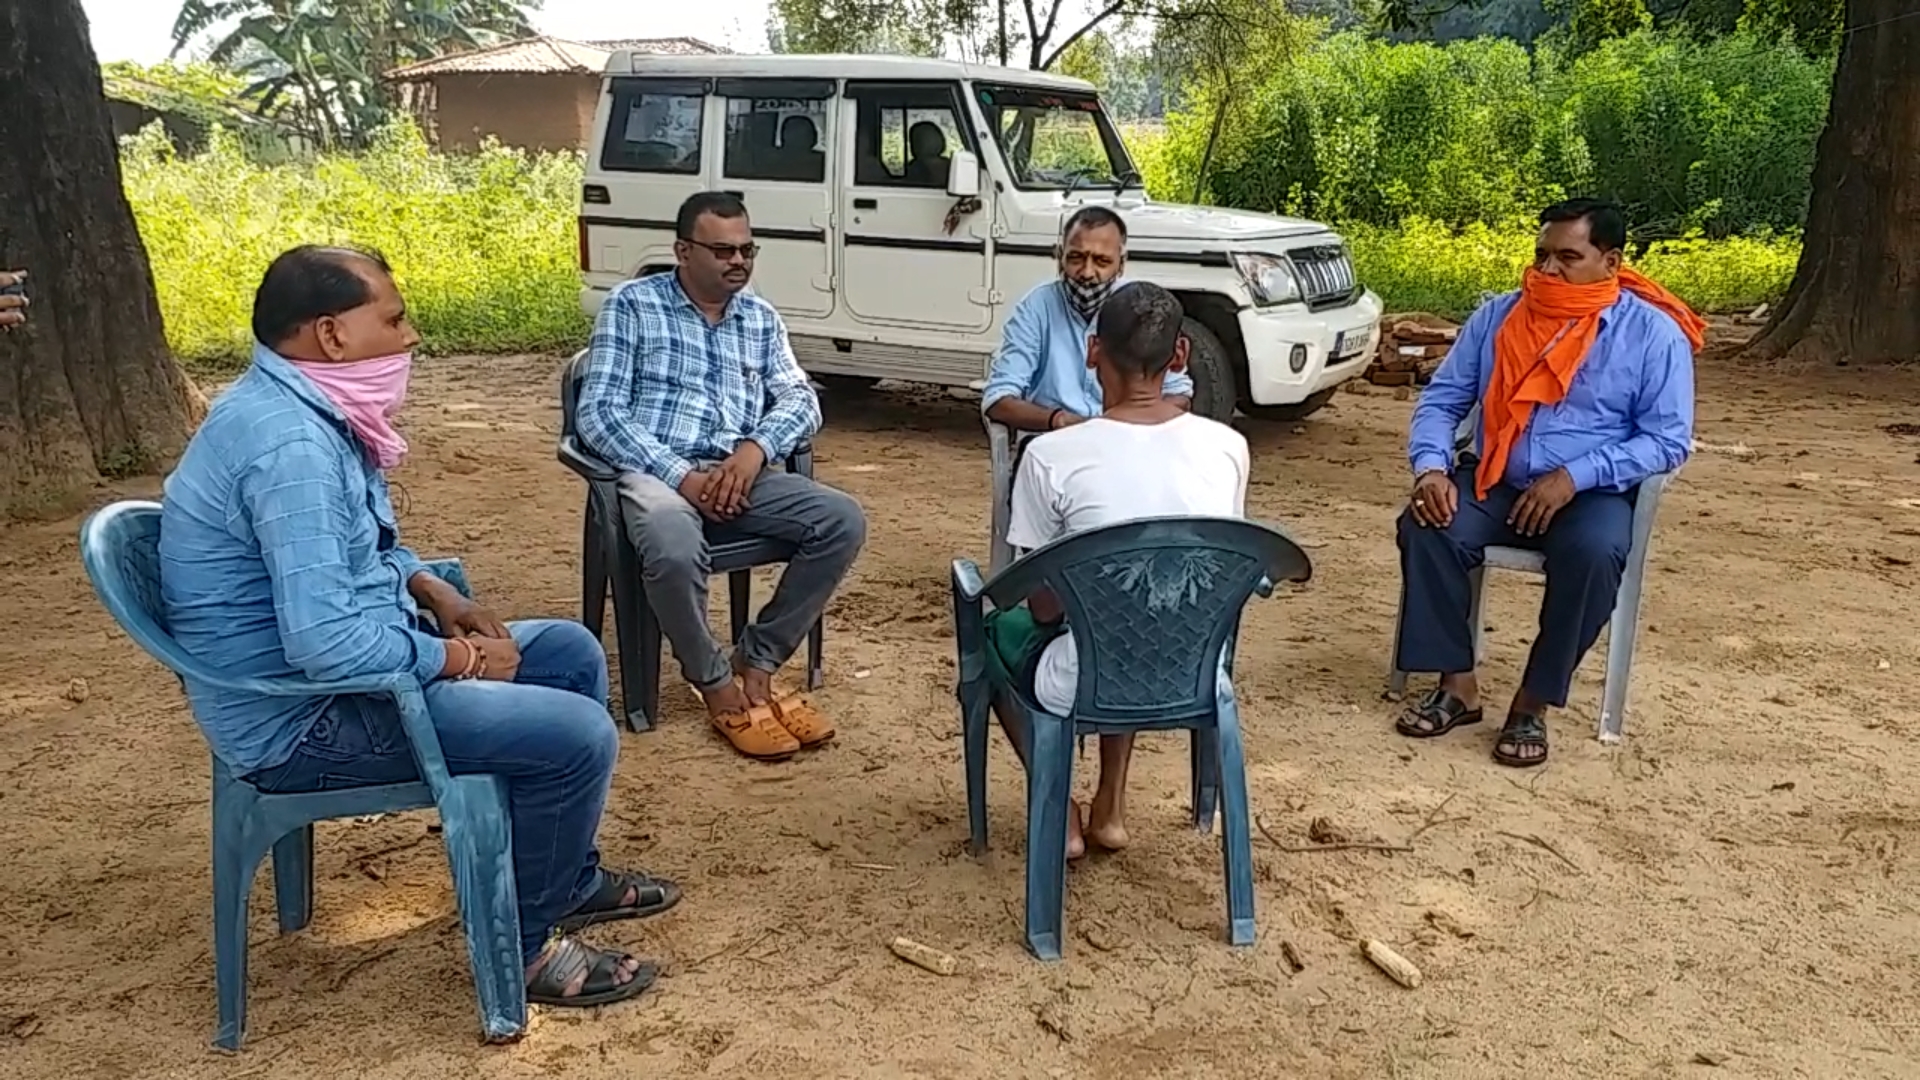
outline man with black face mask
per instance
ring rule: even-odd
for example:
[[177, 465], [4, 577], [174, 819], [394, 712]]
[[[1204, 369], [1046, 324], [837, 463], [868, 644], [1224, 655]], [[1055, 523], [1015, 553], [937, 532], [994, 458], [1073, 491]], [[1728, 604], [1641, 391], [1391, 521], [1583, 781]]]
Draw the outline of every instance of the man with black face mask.
[[[1078, 423], [1103, 412], [1101, 390], [1088, 365], [1087, 344], [1103, 302], [1123, 281], [1127, 227], [1120, 215], [1103, 206], [1085, 206], [1068, 218], [1059, 247], [1059, 279], [1038, 285], [1019, 301], [1010, 315], [983, 394], [983, 410], [988, 418], [1019, 432], [1045, 432]], [[1185, 372], [1168, 372], [1164, 388], [1166, 397], [1183, 409], [1190, 405], [1194, 386]]]

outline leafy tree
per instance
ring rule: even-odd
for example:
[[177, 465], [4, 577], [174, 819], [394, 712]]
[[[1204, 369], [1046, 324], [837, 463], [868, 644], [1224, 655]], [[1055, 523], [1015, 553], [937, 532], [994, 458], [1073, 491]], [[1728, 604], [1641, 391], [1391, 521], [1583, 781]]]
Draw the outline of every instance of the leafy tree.
[[[1920, 93], [1920, 16], [1910, 0], [1844, 0], [1833, 35], [1839, 47], [1827, 122], [1816, 148], [1812, 191], [1800, 263], [1788, 292], [1750, 348], [1755, 356], [1864, 361], [1920, 359], [1920, 304], [1915, 304], [1911, 282], [1920, 281], [1920, 216], [1911, 209], [1920, 202]], [[1837, 0], [1749, 0], [1741, 18], [1747, 22], [1785, 19], [1812, 32], [1829, 25]], [[1383, 17], [1391, 24], [1409, 28], [1432, 16], [1434, 2], [1451, 7], [1475, 0], [1383, 0]]]
[[0, 518], [62, 514], [88, 495], [99, 479], [149, 471], [167, 465], [183, 447], [200, 402], [168, 350], [146, 249], [126, 200], [102, 79], [79, 0], [36, 0], [0, 6], [0, 147], [0, 207], [0, 263], [28, 270], [33, 305], [29, 323], [0, 337], [0, 485]]
[[394, 103], [381, 76], [405, 64], [528, 34], [527, 11], [539, 8], [541, 0], [184, 0], [173, 29], [174, 55], [209, 37], [208, 62], [230, 68], [249, 81], [243, 92], [263, 115], [278, 116], [294, 124], [321, 146], [364, 146], [391, 115]]
[[1582, 55], [1598, 47], [1605, 40], [1627, 36], [1636, 31], [1651, 28], [1654, 20], [1644, 0], [1547, 0], [1547, 10], [1565, 21], [1559, 32], [1560, 44], [1572, 55]]

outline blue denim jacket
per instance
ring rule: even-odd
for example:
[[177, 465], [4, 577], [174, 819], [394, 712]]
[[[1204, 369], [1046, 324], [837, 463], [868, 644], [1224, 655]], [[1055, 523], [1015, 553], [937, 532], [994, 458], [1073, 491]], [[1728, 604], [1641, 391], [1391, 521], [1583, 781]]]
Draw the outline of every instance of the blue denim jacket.
[[[257, 345], [250, 369], [216, 401], [165, 486], [159, 550], [163, 606], [169, 630], [184, 649], [223, 674], [254, 678], [304, 678], [318, 683], [406, 671], [424, 682], [437, 677], [447, 660], [444, 641], [417, 628], [418, 610], [405, 585], [424, 565], [400, 543], [387, 485], [336, 407], [291, 364], [265, 347]], [[192, 709], [216, 755], [241, 775], [286, 762], [333, 697], [267, 697], [219, 689], [189, 680], [186, 688]]]

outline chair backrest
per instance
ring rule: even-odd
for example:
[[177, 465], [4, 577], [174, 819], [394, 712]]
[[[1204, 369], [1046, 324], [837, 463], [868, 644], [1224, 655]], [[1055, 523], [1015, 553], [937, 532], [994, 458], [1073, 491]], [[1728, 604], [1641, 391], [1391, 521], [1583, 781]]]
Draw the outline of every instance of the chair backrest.
[[576, 436], [576, 413], [581, 384], [584, 374], [585, 349], [574, 355], [563, 368], [560, 380], [562, 415], [562, 436]]
[[1473, 447], [1475, 436], [1481, 425], [1482, 407], [1477, 401], [1457, 426], [1454, 435], [1454, 449], [1456, 456], [1469, 450]]
[[160, 563], [157, 548], [160, 539], [161, 509], [159, 503], [129, 500], [113, 503], [90, 516], [82, 526], [80, 544], [83, 564], [99, 599], [116, 621], [144, 650], [180, 676], [199, 677], [200, 665], [178, 645], [167, 629], [161, 595]]
[[1304, 551], [1285, 535], [1266, 525], [1234, 518], [1164, 517], [1127, 522], [1075, 534], [1028, 554], [986, 585], [986, 594], [996, 607], [1011, 608], [1044, 584], [1061, 600], [1074, 635], [1080, 673], [1074, 719], [1089, 722], [1178, 722], [1212, 715], [1223, 651], [1237, 630], [1242, 609], [1262, 581], [1308, 581], [1312, 566]]

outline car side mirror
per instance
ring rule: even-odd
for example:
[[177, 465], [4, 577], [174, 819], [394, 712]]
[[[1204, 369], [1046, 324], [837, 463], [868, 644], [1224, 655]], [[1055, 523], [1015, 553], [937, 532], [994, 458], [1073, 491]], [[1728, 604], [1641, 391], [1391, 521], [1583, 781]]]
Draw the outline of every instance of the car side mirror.
[[978, 197], [980, 190], [980, 162], [975, 153], [965, 150], [956, 150], [951, 154], [947, 190], [947, 194], [957, 199]]

